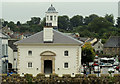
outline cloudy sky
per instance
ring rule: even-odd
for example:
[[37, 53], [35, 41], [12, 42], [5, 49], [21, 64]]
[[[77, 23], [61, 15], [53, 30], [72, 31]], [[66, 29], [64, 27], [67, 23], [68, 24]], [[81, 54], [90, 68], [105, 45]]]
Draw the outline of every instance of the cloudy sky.
[[39, 1], [35, 0], [34, 1], [30, 0], [29, 1], [25, 0], [24, 1], [20, 0], [17, 2], [13, 1], [15, 0], [10, 0], [13, 2], [7, 1], [9, 0], [6, 0], [2, 1], [2, 5], [0, 2], [0, 9], [2, 9], [1, 15], [0, 16], [4, 19], [8, 21], [12, 21], [16, 22], [19, 21], [23, 23], [27, 21], [28, 19], [29, 21], [31, 17], [39, 17], [43, 18], [45, 15], [45, 13], [52, 2], [53, 5], [59, 13], [59, 15], [69, 15], [67, 16], [71, 17], [78, 14], [83, 16], [87, 16], [91, 14], [96, 14], [100, 16], [105, 16], [105, 14], [113, 14], [116, 20], [116, 17], [118, 17], [118, 0], [106, 0], [106, 2], [98, 0], [97, 1], [97, 2], [94, 0], [89, 0], [89, 2], [86, 0], [83, 2], [81, 1], [77, 2], [73, 1], [75, 2], [59, 2], [54, 0], [50, 1], [50, 0], [45, 2], [41, 1], [40, 3], [40, 0]]

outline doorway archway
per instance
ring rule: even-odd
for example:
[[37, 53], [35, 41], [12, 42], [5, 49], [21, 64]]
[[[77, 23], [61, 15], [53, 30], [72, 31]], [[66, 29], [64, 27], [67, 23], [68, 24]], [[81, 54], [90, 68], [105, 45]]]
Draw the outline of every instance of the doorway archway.
[[55, 58], [56, 54], [54, 52], [50, 51], [45, 51], [40, 54], [41, 58], [41, 73], [49, 74], [54, 73], [55, 73]]

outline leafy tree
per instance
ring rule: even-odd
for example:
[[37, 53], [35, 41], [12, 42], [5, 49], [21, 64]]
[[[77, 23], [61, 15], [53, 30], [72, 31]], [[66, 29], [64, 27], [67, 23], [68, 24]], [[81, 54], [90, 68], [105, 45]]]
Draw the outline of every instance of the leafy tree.
[[117, 20], [117, 27], [120, 28], [120, 17], [118, 17]]
[[70, 21], [68, 16], [64, 15], [65, 16], [59, 16], [58, 19], [58, 27], [61, 29], [68, 30], [72, 30], [70, 26]]
[[20, 25], [20, 32], [23, 33], [24, 32], [29, 31], [30, 28], [31, 27], [25, 24], [24, 23], [21, 27]]
[[12, 31], [16, 32], [17, 28], [16, 30], [16, 26], [13, 21], [11, 21], [8, 23], [8, 27], [10, 27]]
[[88, 18], [87, 15], [84, 19], [84, 25], [87, 25], [96, 18], [99, 16], [95, 14], [91, 14], [91, 16], [90, 14]]
[[39, 24], [41, 19], [38, 17], [32, 17], [31, 20], [32, 23], [35, 24]]
[[106, 14], [105, 17], [105, 19], [112, 23], [114, 26], [114, 17], [111, 13], [110, 15]]
[[76, 31], [74, 32], [79, 32], [77, 33], [84, 31], [84, 30], [88, 30], [88, 26], [86, 25], [82, 25], [84, 26], [79, 26], [73, 29]]
[[90, 43], [85, 43], [83, 47], [82, 48], [82, 63], [93, 62], [95, 55], [94, 49], [92, 47]]
[[2, 24], [3, 28], [4, 27], [8, 25], [8, 21], [4, 21]]
[[[96, 18], [88, 24], [89, 30], [92, 32], [98, 33], [103, 29], [109, 29], [110, 26], [111, 28], [112, 24], [112, 23], [106, 20], [106, 19], [102, 17], [98, 17]], [[103, 32], [102, 31], [102, 33], [103, 33]]]
[[39, 24], [41, 19], [38, 17], [32, 17], [30, 21], [27, 21], [27, 23], [28, 25]]
[[21, 26], [20, 20], [19, 22], [18, 20], [16, 25], [18, 26]]
[[70, 22], [73, 27], [77, 27], [83, 25], [83, 16], [77, 15], [75, 16], [73, 16], [70, 20]]
[[92, 35], [90, 34], [92, 33], [87, 30], [83, 30], [85, 31], [79, 32], [81, 38], [82, 37], [91, 37]]

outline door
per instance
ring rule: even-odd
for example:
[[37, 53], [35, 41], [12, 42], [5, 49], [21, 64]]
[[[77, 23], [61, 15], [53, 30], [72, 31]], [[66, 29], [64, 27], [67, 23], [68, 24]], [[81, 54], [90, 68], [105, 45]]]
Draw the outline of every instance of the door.
[[51, 74], [52, 72], [52, 60], [44, 60], [44, 73], [47, 74]]

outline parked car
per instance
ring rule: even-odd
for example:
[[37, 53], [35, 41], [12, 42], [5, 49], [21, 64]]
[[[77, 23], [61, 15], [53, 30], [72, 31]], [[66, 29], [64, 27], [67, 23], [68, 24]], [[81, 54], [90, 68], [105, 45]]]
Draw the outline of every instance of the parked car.
[[114, 67], [110, 67], [108, 70], [109, 73], [111, 71], [113, 74], [115, 70], [114, 71]]
[[100, 67], [98, 66], [94, 66], [94, 73], [100, 73]]
[[95, 64], [91, 64], [94, 66], [98, 66], [98, 63], [93, 63]]
[[113, 67], [115, 70], [117, 66], [115, 65], [113, 65]]
[[117, 65], [116, 70], [119, 70], [120, 67], [118, 66]]

